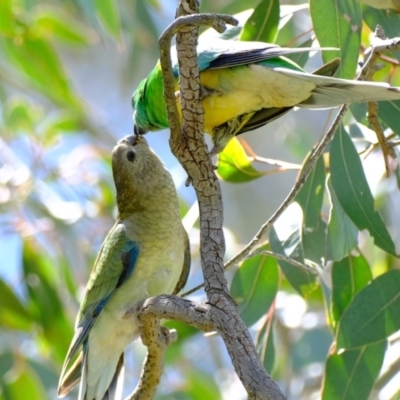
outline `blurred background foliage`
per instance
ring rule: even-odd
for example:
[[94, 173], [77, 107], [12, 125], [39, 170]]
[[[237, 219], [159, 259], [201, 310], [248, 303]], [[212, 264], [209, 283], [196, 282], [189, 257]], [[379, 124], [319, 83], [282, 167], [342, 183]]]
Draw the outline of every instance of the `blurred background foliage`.
[[[0, 400], [55, 399], [58, 375], [73, 332], [73, 322], [96, 254], [116, 214], [109, 153], [117, 140], [132, 131], [130, 96], [141, 78], [145, 77], [157, 59], [157, 37], [174, 17], [176, 2], [152, 0], [1, 0], [0, 5], [0, 381]], [[400, 208], [398, 159], [390, 161], [390, 175], [386, 178], [382, 154], [366, 121], [366, 105], [352, 106], [324, 159], [320, 160], [295, 202], [275, 225], [262, 249], [284, 254], [318, 271], [318, 277], [286, 262], [261, 254], [244, 262], [238, 270], [228, 272], [233, 295], [259, 349], [265, 366], [290, 399], [397, 399], [399, 391], [400, 344], [399, 263], [396, 255], [400, 246]], [[228, 259], [243, 247], [285, 198], [310, 150], [324, 132], [336, 112], [300, 110], [230, 143], [218, 162], [224, 199]], [[392, 9], [376, 9], [353, 0], [286, 0], [203, 0], [201, 11], [238, 14], [241, 24], [225, 33], [226, 38], [269, 41], [288, 46], [339, 46], [339, 53], [324, 52], [324, 62], [339, 55], [343, 61], [338, 76], [354, 78], [361, 53], [368, 45], [377, 22], [383, 26], [388, 37], [400, 36], [400, 17]], [[218, 334], [205, 336], [191, 327], [173, 322], [166, 322], [179, 330], [179, 340], [167, 353], [166, 368], [157, 399], [246, 399]], [[193, 258], [192, 270], [187, 289], [201, 282], [198, 254], [197, 210], [193, 191], [184, 187], [186, 176], [168, 150], [168, 132], [148, 134], [150, 143], [171, 170], [181, 197], [182, 215], [190, 234]], [[386, 134], [395, 139], [400, 132], [400, 102], [381, 102], [378, 116]], [[145, 350], [139, 342], [127, 349], [126, 393], [130, 393], [138, 379]], [[383, 67], [374, 78], [400, 87], [399, 52], [382, 56]], [[295, 55], [294, 60], [310, 72], [322, 64], [321, 53]], [[214, 33], [206, 31], [202, 40], [212, 40]], [[205, 296], [198, 291], [191, 297], [201, 300]]]

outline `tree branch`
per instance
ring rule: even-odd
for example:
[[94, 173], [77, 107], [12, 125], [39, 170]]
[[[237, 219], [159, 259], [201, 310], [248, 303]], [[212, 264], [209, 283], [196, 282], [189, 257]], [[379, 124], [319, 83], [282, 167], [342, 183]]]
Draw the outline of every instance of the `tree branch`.
[[[212, 164], [204, 141], [203, 130], [203, 111], [200, 99], [200, 84], [196, 50], [199, 24], [205, 24], [220, 27], [227, 21], [234, 24], [238, 23], [231, 16], [209, 15], [198, 15], [198, 4], [196, 0], [181, 0], [178, 10], [178, 19], [163, 34], [160, 39], [160, 62], [162, 67], [164, 83], [164, 93], [171, 130], [170, 146], [172, 151], [188, 174], [198, 197], [201, 230], [200, 237], [202, 266], [207, 297], [208, 314], [213, 329], [222, 336], [236, 371], [249, 395], [249, 399], [281, 400], [285, 398], [277, 385], [267, 374], [259, 358], [251, 337], [238, 312], [237, 307], [230, 295], [223, 269], [223, 261], [225, 249], [225, 243], [222, 229], [223, 215], [222, 201], [219, 183], [214, 173]], [[180, 84], [180, 95], [182, 115], [182, 128], [179, 127], [179, 117], [175, 95], [175, 85], [170, 58], [170, 39], [178, 29], [176, 44], [179, 64]], [[144, 308], [133, 311], [138, 319], [142, 318]], [[182, 14], [187, 14], [189, 9], [191, 16], [181, 17]], [[152, 372], [144, 370], [142, 376]], [[179, 314], [173, 318], [182, 318]], [[160, 317], [154, 314], [155, 319]]]

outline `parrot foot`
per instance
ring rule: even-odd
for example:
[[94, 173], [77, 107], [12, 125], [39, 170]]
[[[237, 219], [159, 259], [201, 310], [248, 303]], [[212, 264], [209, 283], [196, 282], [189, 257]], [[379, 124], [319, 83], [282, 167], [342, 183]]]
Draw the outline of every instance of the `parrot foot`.
[[202, 101], [206, 98], [212, 96], [220, 96], [223, 94], [222, 91], [217, 90], [213, 89], [210, 89], [202, 85], [200, 85], [200, 100]]
[[164, 326], [160, 326], [159, 340], [163, 343], [168, 347], [169, 345], [173, 343], [178, 339], [178, 335], [176, 330], [175, 329], [171, 330]]
[[145, 301], [140, 301], [137, 303], [131, 308], [126, 311], [122, 318], [125, 319], [129, 319], [133, 317], [137, 326], [142, 326], [142, 324], [137, 317], [138, 314], [142, 308]]
[[[200, 85], [200, 93], [199, 97], [200, 101], [202, 101], [206, 98], [212, 96], [221, 96], [223, 93], [221, 91], [207, 88], [207, 87]], [[175, 96], [176, 100], [180, 100], [181, 96], [181, 95], [180, 91], [176, 91], [175, 94]]]

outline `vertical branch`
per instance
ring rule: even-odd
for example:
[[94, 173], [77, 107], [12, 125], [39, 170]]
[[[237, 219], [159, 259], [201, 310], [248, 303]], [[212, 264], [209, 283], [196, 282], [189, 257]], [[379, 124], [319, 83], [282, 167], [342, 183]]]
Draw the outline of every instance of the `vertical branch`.
[[[190, 159], [180, 160], [188, 167], [187, 171], [191, 179], [199, 201], [200, 221], [201, 230], [200, 237], [200, 248], [203, 271], [206, 284], [206, 291], [214, 289], [228, 293], [227, 284], [223, 269], [223, 260], [225, 252], [225, 243], [222, 229], [223, 223], [222, 197], [219, 183], [214, 171], [203, 137], [204, 128], [204, 112], [200, 98], [200, 76], [197, 61], [197, 48], [198, 27], [192, 26], [180, 30], [176, 36], [176, 43], [179, 67], [181, 109], [182, 113], [182, 137], [186, 152], [190, 154]], [[181, 1], [177, 11], [177, 16], [189, 13], [198, 13], [199, 7], [197, 0]]]
[[[201, 259], [207, 297], [210, 308], [210, 317], [213, 325], [222, 337], [236, 371], [251, 399], [285, 399], [277, 384], [268, 376], [259, 358], [250, 334], [240, 317], [235, 302], [231, 298], [224, 273], [223, 264], [225, 245], [222, 228], [223, 224], [223, 215], [222, 198], [219, 183], [214, 173], [212, 164], [204, 142], [203, 129], [204, 114], [200, 98], [200, 81], [196, 50], [198, 31], [195, 21], [200, 22], [202, 15], [198, 15], [198, 0], [181, 0], [178, 8], [176, 24], [183, 18], [190, 18], [189, 26], [180, 29], [177, 35], [176, 44], [179, 63], [180, 93], [182, 116], [182, 129], [179, 135], [176, 121], [169, 125], [175, 128], [171, 133], [170, 143], [172, 151], [187, 172], [191, 180], [199, 201], [201, 236]], [[167, 84], [164, 88], [169, 117], [178, 118], [169, 113], [173, 109], [172, 100], [172, 93], [165, 93], [172, 88]], [[173, 31], [169, 29], [160, 39], [161, 55], [166, 56], [165, 38]], [[164, 83], [166, 81], [166, 76], [171, 69], [169, 60], [163, 68]], [[192, 17], [178, 17], [183, 14], [193, 14]], [[161, 63], [168, 60], [160, 59]], [[213, 16], [216, 21], [219, 16]]]

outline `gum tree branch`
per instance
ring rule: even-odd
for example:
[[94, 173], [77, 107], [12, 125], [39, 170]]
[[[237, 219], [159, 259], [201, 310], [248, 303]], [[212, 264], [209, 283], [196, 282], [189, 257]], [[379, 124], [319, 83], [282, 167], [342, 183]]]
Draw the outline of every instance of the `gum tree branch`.
[[[203, 127], [203, 111], [200, 99], [200, 84], [196, 50], [198, 34], [198, 26], [205, 23], [213, 26], [222, 27], [225, 22], [238, 24], [232, 17], [216, 15], [208, 16], [198, 15], [198, 0], [181, 0], [177, 12], [178, 19], [165, 31], [160, 40], [160, 60], [163, 72], [164, 85], [164, 93], [171, 130], [170, 146], [172, 151], [187, 172], [198, 197], [201, 230], [200, 237], [202, 266], [207, 297], [207, 313], [212, 329], [217, 331], [223, 339], [235, 369], [247, 392], [250, 399], [271, 400], [282, 400], [286, 398], [275, 383], [266, 372], [260, 360], [249, 332], [239, 315], [237, 307], [230, 295], [224, 272], [223, 263], [225, 244], [222, 228], [223, 222], [223, 212], [221, 192], [204, 140]], [[170, 57], [170, 40], [177, 29], [176, 46], [179, 66], [182, 125], [180, 130], [180, 120], [176, 104], [175, 90]], [[140, 322], [146, 312], [143, 305], [132, 312]], [[145, 366], [139, 385], [150, 380], [151, 371]], [[156, 324], [151, 328], [159, 333], [149, 333], [151, 337], [159, 337], [160, 328]], [[165, 313], [151, 315], [156, 320]], [[163, 359], [163, 350], [159, 350], [159, 356]], [[157, 379], [150, 384], [157, 386]], [[143, 395], [140, 399], [150, 398]], [[174, 319], [181, 319], [176, 314]], [[188, 13], [193, 15], [181, 17]], [[196, 322], [187, 320], [191, 324]]]

